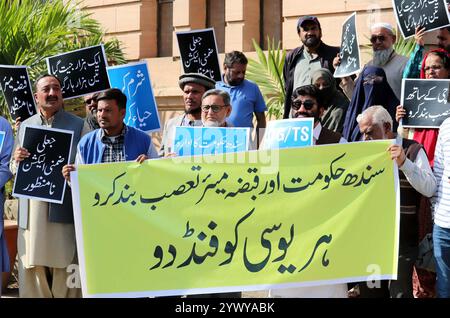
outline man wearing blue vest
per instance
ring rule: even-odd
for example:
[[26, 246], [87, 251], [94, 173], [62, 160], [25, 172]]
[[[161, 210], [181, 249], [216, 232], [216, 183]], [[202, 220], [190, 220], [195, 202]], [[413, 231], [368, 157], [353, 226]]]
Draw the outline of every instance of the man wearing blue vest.
[[[157, 153], [152, 143], [150, 136], [144, 132], [132, 127], [125, 125], [123, 121], [126, 113], [126, 106], [127, 98], [120, 90], [115, 88], [106, 90], [99, 94], [97, 98], [98, 107], [97, 110], [97, 118], [100, 128], [93, 131], [83, 136], [78, 145], [76, 164], [88, 164], [129, 161], [134, 160], [141, 163], [148, 158], [157, 158]], [[70, 172], [75, 170], [75, 165], [67, 165], [63, 167], [62, 172], [66, 180], [70, 181]]]

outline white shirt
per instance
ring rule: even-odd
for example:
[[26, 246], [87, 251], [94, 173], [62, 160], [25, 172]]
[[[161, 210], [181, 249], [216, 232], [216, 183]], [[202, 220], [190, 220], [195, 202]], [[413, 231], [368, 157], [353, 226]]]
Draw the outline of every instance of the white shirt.
[[433, 199], [434, 223], [440, 227], [450, 229], [450, 151], [450, 118], [448, 118], [441, 125], [436, 147], [434, 161], [434, 174], [436, 178], [437, 186], [437, 190]]
[[[426, 154], [424, 150], [420, 149], [414, 162], [414, 163], [407, 158], [401, 168], [399, 168], [405, 175], [407, 180], [413, 188], [421, 194], [427, 197], [431, 197], [435, 193], [437, 186], [436, 179], [432, 171]], [[396, 144], [402, 145], [401, 137], [398, 136], [396, 140]]]

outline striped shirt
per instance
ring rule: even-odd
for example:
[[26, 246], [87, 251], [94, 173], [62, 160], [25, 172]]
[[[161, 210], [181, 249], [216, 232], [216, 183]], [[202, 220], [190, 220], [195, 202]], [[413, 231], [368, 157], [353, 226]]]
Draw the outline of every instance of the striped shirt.
[[433, 199], [434, 205], [434, 223], [440, 227], [450, 229], [450, 155], [450, 117], [441, 124], [435, 152], [434, 167], [434, 172], [438, 186], [437, 191]]

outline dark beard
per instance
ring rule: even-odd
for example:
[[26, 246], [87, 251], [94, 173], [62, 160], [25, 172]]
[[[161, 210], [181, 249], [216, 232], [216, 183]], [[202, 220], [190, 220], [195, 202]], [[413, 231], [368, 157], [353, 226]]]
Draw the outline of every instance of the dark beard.
[[305, 46], [309, 48], [318, 46], [320, 42], [320, 39], [317, 37], [308, 37], [303, 43]]
[[196, 115], [200, 113], [201, 113], [201, 107], [198, 107], [198, 108], [187, 110], [185, 110], [185, 114]]
[[242, 80], [236, 80], [234, 81], [228, 81], [228, 84], [231, 86], [238, 86], [244, 81]]
[[231, 86], [236, 86], [240, 85], [243, 81], [244, 80], [232, 80], [228, 75], [227, 78], [227, 84]]
[[298, 117], [302, 115], [305, 116], [307, 118], [314, 118], [314, 122], [316, 123], [316, 122], [320, 121], [320, 119], [318, 115], [319, 114], [313, 113], [313, 116], [309, 116], [312, 115], [306, 112], [298, 112], [292, 115], [293, 118], [300, 118]]

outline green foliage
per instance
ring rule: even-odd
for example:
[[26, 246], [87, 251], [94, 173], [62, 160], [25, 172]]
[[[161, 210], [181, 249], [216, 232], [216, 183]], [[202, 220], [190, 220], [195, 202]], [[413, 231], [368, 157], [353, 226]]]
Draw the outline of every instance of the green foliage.
[[255, 82], [259, 87], [265, 99], [268, 110], [269, 117], [281, 118], [283, 114], [285, 97], [283, 73], [283, 68], [285, 60], [286, 52], [285, 50], [281, 48], [281, 41], [275, 47], [275, 41], [268, 39], [268, 44], [267, 57], [266, 55], [254, 39], [253, 40], [253, 44], [258, 57], [258, 60], [249, 59], [246, 77]]
[[396, 42], [393, 47], [396, 52], [401, 55], [405, 56], [409, 58], [412, 53], [414, 50], [416, 44], [415, 41], [414, 37], [408, 38], [410, 39], [405, 40], [400, 32], [396, 28]]
[[[115, 39], [104, 41], [104, 32], [97, 21], [91, 18], [89, 13], [79, 8], [80, 4], [75, 5], [70, 1], [63, 1], [59, 0], [49, 1], [25, 0], [13, 0], [9, 1], [0, 1], [0, 64], [13, 65], [29, 65], [29, 74], [32, 81], [39, 75], [46, 72], [45, 58], [54, 55], [85, 47], [104, 43], [106, 54], [110, 64], [122, 64], [126, 62], [119, 42]], [[2, 95], [0, 95], [0, 111], [2, 116], [10, 119], [9, 111]]]

